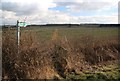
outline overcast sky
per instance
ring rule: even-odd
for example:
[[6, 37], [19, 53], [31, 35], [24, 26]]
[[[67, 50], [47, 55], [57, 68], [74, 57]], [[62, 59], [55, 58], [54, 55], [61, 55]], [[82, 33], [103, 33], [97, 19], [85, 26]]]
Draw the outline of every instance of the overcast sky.
[[2, 23], [5, 24], [16, 24], [16, 20], [18, 20], [23, 21], [26, 17], [26, 22], [30, 24], [43, 24], [50, 23], [48, 24], [61, 23], [97, 23], [103, 23], [107, 24], [108, 23], [113, 24], [117, 24], [118, 22], [118, 1], [120, 0], [2, 0], [0, 6], [3, 6], [1, 7], [0, 8], [0, 14], [2, 14], [1, 18], [0, 16], [0, 21], [2, 18]]

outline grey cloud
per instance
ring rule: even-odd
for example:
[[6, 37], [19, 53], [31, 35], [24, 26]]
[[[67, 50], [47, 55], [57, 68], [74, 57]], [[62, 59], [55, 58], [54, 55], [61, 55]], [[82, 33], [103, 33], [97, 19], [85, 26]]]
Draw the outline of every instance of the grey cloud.
[[6, 2], [2, 2], [2, 10], [5, 11], [10, 11], [15, 12], [17, 16], [22, 15], [29, 15], [35, 13], [38, 9], [38, 5], [34, 4], [31, 4], [27, 5], [29, 4], [22, 5], [18, 3]]

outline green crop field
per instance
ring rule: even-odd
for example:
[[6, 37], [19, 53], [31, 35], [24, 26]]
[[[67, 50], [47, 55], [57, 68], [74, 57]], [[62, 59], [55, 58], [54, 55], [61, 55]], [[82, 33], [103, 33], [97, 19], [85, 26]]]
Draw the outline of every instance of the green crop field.
[[71, 28], [68, 28], [64, 27], [66, 28], [54, 27], [44, 27], [46, 28], [42, 27], [37, 28], [35, 27], [36, 28], [32, 27], [34, 28], [29, 28], [25, 29], [27, 28], [22, 28], [22, 31], [26, 31], [24, 32], [29, 31], [27, 32], [32, 31], [33, 31], [39, 34], [39, 37], [42, 39], [50, 39], [55, 29], [59, 30], [58, 31], [58, 35], [61, 37], [67, 36], [65, 37], [70, 38], [78, 38], [82, 36], [86, 36], [84, 35], [88, 36], [92, 36], [98, 38], [107, 38], [105, 37], [109, 38], [114, 37], [112, 38], [117, 37], [118, 37], [119, 32], [118, 28], [109, 28], [111, 27], [103, 28], [97, 28], [93, 27], [92, 29], [92, 27], [88, 28], [83, 27], [81, 28], [73, 28], [75, 27]]

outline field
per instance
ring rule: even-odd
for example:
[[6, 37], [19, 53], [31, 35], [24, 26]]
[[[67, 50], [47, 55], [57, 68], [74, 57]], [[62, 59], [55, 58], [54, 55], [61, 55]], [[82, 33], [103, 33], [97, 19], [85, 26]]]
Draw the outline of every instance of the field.
[[62, 36], [67, 36], [69, 38], [73, 38], [74, 36], [78, 38], [84, 35], [90, 35], [96, 37], [106, 37], [104, 38], [109, 37], [118, 37], [118, 28], [108, 28], [110, 27], [106, 28], [91, 28], [93, 27], [87, 28], [84, 27], [80, 28], [68, 28], [64, 27], [66, 28], [54, 27], [50, 28], [47, 27], [43, 28], [30, 28], [29, 30], [29, 28], [25, 30], [24, 29], [23, 27], [23, 31], [33, 30], [37, 33], [39, 33], [40, 37], [42, 37], [43, 40], [45, 38], [50, 39], [55, 29], [57, 29], [59, 34], [59, 36], [64, 37]]
[[119, 29], [117, 28], [108, 27], [104, 28], [90, 27], [73, 27], [69, 28], [65, 27], [35, 27], [31, 27], [29, 28], [21, 28], [21, 37], [19, 49], [19, 54], [17, 49], [16, 40], [16, 32], [14, 28], [12, 29], [3, 29], [2, 38], [2, 54], [3, 62], [2, 60], [3, 74], [3, 79], [56, 79], [64, 79], [70, 81], [76, 80], [89, 81], [113, 81], [120, 80], [120, 70], [119, 63], [120, 53], [119, 34]]

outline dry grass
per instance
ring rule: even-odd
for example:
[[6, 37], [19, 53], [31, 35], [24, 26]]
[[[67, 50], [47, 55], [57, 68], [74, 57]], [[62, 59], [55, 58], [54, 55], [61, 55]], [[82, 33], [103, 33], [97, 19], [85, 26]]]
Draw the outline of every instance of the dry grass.
[[119, 41], [115, 39], [111, 40], [102, 40], [104, 39], [98, 40], [91, 36], [84, 36], [78, 39], [69, 39], [65, 36], [64, 38], [59, 38], [58, 31], [59, 30], [55, 30], [53, 34], [52, 39], [51, 41], [45, 41], [45, 42], [38, 40], [38, 34], [32, 31], [28, 32], [30, 33], [26, 32], [22, 33], [21, 36], [20, 53], [18, 54], [17, 52], [16, 39], [14, 34], [15, 32], [11, 30], [4, 30], [3, 33], [3, 45], [2, 54], [3, 62], [2, 60], [3, 68], [3, 79], [14, 79], [12, 78], [21, 79], [52, 79], [56, 78], [61, 79], [66, 77], [68, 73], [73, 72], [78, 72], [82, 70], [91, 68], [92, 65], [98, 65], [105, 62], [106, 66], [108, 61], [112, 61], [119, 60], [120, 55], [119, 57], [120, 49], [119, 51], [120, 46], [118, 42]]

